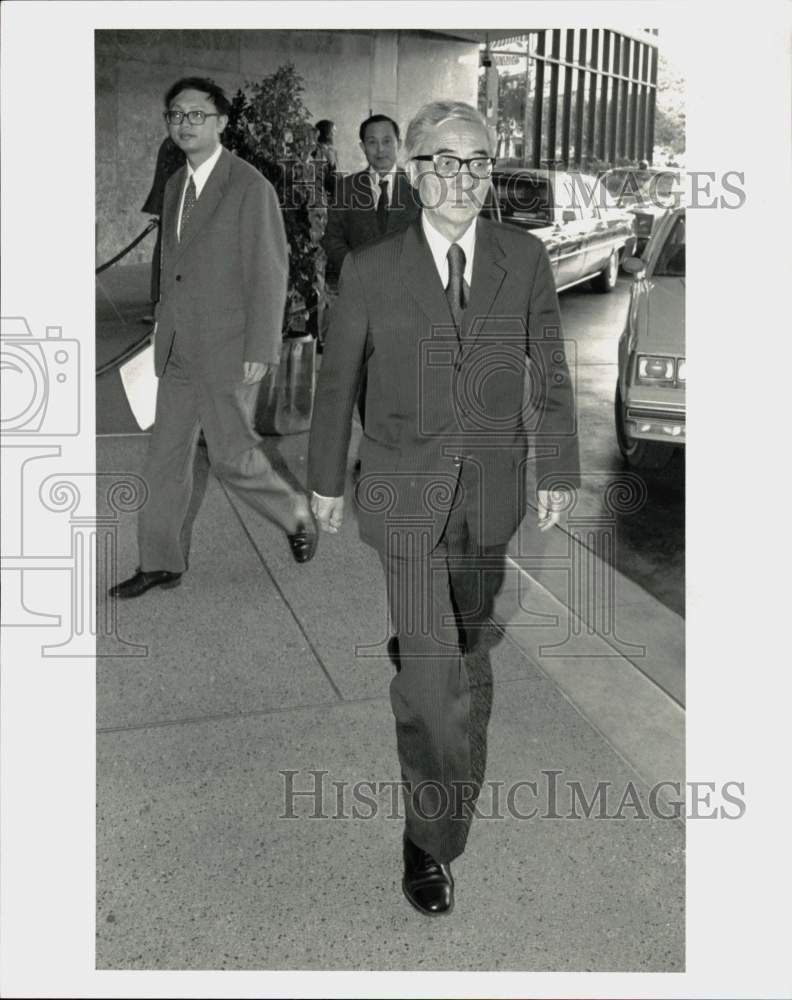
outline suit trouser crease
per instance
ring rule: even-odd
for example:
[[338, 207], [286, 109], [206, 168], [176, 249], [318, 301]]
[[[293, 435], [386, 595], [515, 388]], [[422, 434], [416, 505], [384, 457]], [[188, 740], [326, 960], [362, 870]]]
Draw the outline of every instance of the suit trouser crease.
[[297, 528], [296, 506], [297, 495], [290, 485], [274, 470], [260, 447], [260, 438], [253, 429], [253, 415], [259, 386], [239, 383], [215, 384], [190, 377], [189, 368], [174, 347], [158, 386], [155, 420], [144, 470], [148, 498], [139, 515], [138, 528], [140, 567], [144, 572], [159, 570], [182, 572], [187, 568], [181, 536], [193, 489], [193, 466], [199, 430], [203, 429], [213, 473], [253, 509], [291, 533]]
[[417, 541], [409, 555], [404, 551], [410, 544], [380, 554], [386, 578], [390, 612], [399, 643], [400, 668], [389, 686], [404, 788], [406, 831], [412, 841], [444, 863], [463, 853], [479, 788], [472, 778], [469, 679], [464, 659], [460, 654], [460, 640], [476, 643], [479, 628], [489, 615], [502, 581], [505, 544], [482, 549], [470, 535], [464, 506], [452, 512], [439, 545], [430, 553], [419, 551]]

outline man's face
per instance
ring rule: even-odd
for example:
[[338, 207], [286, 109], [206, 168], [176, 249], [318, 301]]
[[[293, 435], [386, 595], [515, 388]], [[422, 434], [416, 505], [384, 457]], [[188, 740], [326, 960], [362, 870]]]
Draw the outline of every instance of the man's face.
[[[411, 180], [428, 215], [456, 226], [468, 223], [478, 215], [491, 186], [491, 177], [480, 178], [470, 175], [468, 166], [464, 166], [455, 177], [441, 177], [436, 174], [433, 163], [429, 161], [411, 161], [409, 165]], [[417, 153], [421, 155], [444, 153], [463, 159], [479, 156], [485, 158], [491, 156], [489, 139], [485, 128], [477, 123], [456, 119], [449, 119], [429, 132]]]
[[216, 149], [220, 141], [220, 136], [228, 121], [227, 116], [217, 114], [217, 110], [209, 95], [199, 91], [189, 89], [180, 92], [171, 102], [168, 111], [180, 111], [186, 113], [196, 110], [202, 111], [208, 116], [203, 123], [198, 125], [190, 123], [186, 117], [177, 125], [169, 124], [169, 132], [172, 139], [188, 156], [191, 160], [202, 161], [209, 157]]
[[400, 143], [390, 122], [377, 122], [369, 124], [366, 128], [363, 141], [360, 145], [370, 166], [380, 174], [385, 174], [391, 171], [396, 162]]

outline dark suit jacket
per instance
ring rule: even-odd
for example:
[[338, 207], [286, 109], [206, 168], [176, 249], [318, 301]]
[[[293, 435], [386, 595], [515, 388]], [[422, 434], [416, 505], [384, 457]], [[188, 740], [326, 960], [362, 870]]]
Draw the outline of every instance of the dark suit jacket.
[[[328, 219], [322, 245], [327, 255], [327, 273], [336, 276], [340, 271], [347, 252], [380, 237], [376, 209], [379, 193], [374, 191], [368, 171], [360, 172], [338, 179], [335, 195], [328, 213]], [[388, 216], [388, 232], [403, 229], [419, 215], [420, 207], [417, 196], [404, 171], [397, 169]]]
[[223, 149], [196, 203], [185, 239], [179, 243], [176, 230], [179, 204], [188, 169], [185, 165], [166, 184], [162, 221], [162, 273], [160, 297], [156, 312], [155, 369], [162, 376], [176, 333], [179, 337], [179, 349], [197, 379], [215, 382], [241, 382], [244, 360], [277, 364], [280, 355], [288, 276], [288, 249], [282, 216], [274, 188], [255, 168]]
[[[579, 470], [573, 396], [550, 261], [541, 242], [530, 234], [479, 218], [469, 302], [458, 339], [436, 266], [418, 220], [406, 230], [349, 253], [343, 266], [339, 296], [332, 314], [317, 389], [309, 446], [309, 487], [323, 496], [343, 495], [352, 412], [362, 368], [367, 367], [366, 425], [360, 452], [362, 467], [357, 493], [361, 538], [384, 552], [390, 532], [424, 530], [436, 546], [448, 518], [462, 456], [468, 481], [476, 480], [465, 498], [474, 539], [485, 546], [507, 543], [525, 513], [523, 462], [531, 439], [540, 489], [563, 483], [577, 486]], [[531, 359], [530, 391], [526, 392], [526, 353]]]
[[171, 175], [184, 165], [186, 157], [184, 153], [173, 141], [170, 137], [166, 137], [159, 147], [152, 186], [141, 211], [152, 215], [161, 216], [162, 210], [165, 186]]

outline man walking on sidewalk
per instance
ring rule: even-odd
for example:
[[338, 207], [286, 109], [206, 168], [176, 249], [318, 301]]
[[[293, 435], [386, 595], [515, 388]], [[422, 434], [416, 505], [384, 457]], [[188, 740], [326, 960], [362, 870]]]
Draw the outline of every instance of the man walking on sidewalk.
[[110, 589], [111, 596], [134, 599], [154, 587], [173, 587], [187, 567], [180, 537], [191, 495], [193, 462], [199, 431], [203, 428], [213, 472], [254, 509], [283, 527], [295, 560], [303, 563], [313, 557], [318, 534], [306, 497], [296, 491], [270, 466], [252, 425], [259, 380], [279, 361], [288, 274], [288, 249], [276, 191], [259, 172], [224, 149], [219, 141], [231, 107], [222, 89], [206, 78], [185, 78], [172, 85], [165, 98], [165, 115], [171, 139], [186, 153], [187, 162], [166, 184], [162, 218], [162, 275], [154, 340], [156, 373], [159, 379], [155, 420], [143, 477], [150, 493], [138, 519], [139, 568], [132, 577]]
[[[398, 669], [390, 688], [406, 809], [403, 892], [412, 905], [428, 916], [451, 911], [455, 897], [449, 863], [463, 852], [477, 791], [471, 767], [469, 684], [463, 655], [475, 649], [503, 578], [506, 545], [525, 514], [524, 466], [528, 432], [535, 440], [539, 529], [551, 528], [579, 480], [573, 394], [563, 348], [558, 304], [549, 258], [541, 242], [531, 234], [477, 218], [491, 185], [492, 143], [484, 119], [474, 107], [458, 102], [434, 102], [421, 109], [408, 127], [405, 144], [410, 176], [425, 209], [410, 227], [346, 255], [318, 382], [309, 451], [309, 477], [314, 511], [323, 530], [337, 532], [343, 519], [343, 495], [350, 424], [361, 368], [368, 367], [367, 416], [356, 495], [361, 538], [376, 548], [383, 565], [395, 634], [388, 646]], [[525, 403], [526, 354], [532, 362], [533, 387]]]

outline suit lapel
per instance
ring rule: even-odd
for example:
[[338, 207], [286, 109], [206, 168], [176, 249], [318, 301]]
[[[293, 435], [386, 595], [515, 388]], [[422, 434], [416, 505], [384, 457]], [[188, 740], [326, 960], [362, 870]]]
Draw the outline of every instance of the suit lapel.
[[396, 172], [391, 200], [391, 207], [389, 213], [389, 219], [397, 224], [402, 224], [404, 214], [408, 211], [412, 201], [412, 188], [405, 172], [400, 170]]
[[[196, 203], [191, 216], [189, 228], [184, 240], [177, 242], [177, 255], [181, 256], [194, 240], [211, 217], [223, 195], [230, 171], [230, 159], [231, 155], [227, 150], [223, 149], [217, 162], [212, 170]], [[181, 194], [181, 188], [179, 188], [179, 198]]]
[[178, 252], [178, 242], [176, 229], [178, 220], [178, 209], [187, 174], [186, 164], [177, 171], [166, 185], [161, 220], [162, 262], [174, 260]]
[[500, 262], [504, 255], [492, 228], [478, 219], [476, 223], [476, 240], [470, 296], [462, 321], [462, 332], [463, 352], [466, 352], [481, 332], [482, 322], [487, 316], [506, 276], [507, 272]]
[[434, 327], [453, 327], [453, 320], [434, 260], [421, 228], [421, 222], [420, 217], [406, 229], [402, 246], [401, 261], [402, 280]]

